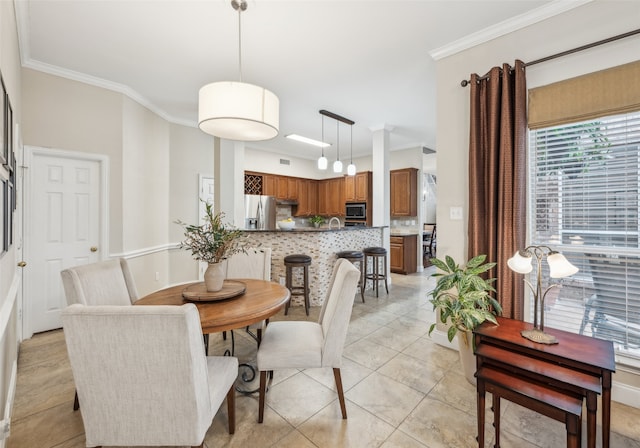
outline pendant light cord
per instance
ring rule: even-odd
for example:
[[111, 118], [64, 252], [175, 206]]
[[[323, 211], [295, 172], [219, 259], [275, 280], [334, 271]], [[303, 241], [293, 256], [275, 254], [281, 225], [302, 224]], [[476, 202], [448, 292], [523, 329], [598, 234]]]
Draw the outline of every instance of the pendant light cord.
[[323, 145], [321, 147], [321, 156], [324, 157], [324, 116], [322, 116], [322, 124], [321, 128], [322, 142]]
[[336, 121], [337, 127], [337, 160], [340, 161], [339, 152], [340, 143], [339, 132], [339, 123], [340, 122]]
[[239, 48], [238, 52], [239, 56], [239, 81], [242, 82], [242, 54], [241, 47], [242, 49], [241, 27], [241, 17], [242, 7], [238, 7], [238, 20], [239, 40], [238, 38]]
[[351, 132], [350, 139], [350, 156], [351, 164], [353, 164], [352, 151], [353, 142], [353, 138], [352, 125], [350, 127], [350, 134]]

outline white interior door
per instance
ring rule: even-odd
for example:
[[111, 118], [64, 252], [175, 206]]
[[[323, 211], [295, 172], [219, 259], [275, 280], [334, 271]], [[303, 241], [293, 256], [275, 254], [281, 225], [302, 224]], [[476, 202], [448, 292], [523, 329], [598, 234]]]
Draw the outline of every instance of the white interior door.
[[104, 240], [101, 234], [102, 192], [103, 161], [98, 157], [81, 153], [44, 150], [29, 151], [30, 157], [28, 175], [29, 188], [27, 209], [29, 217], [25, 238], [25, 249], [27, 265], [24, 274], [26, 322], [33, 333], [44, 331], [61, 327], [60, 311], [67, 305], [59, 271], [72, 266], [94, 262], [101, 259], [100, 245]]

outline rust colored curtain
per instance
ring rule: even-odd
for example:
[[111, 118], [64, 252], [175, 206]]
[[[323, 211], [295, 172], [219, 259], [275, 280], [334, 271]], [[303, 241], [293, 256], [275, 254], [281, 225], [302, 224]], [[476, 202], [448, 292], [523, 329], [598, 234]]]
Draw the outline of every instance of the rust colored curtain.
[[468, 258], [486, 253], [488, 262], [497, 262], [496, 267], [488, 274], [495, 278], [496, 298], [503, 307], [503, 316], [522, 320], [524, 316], [524, 283], [507, 266], [506, 262], [517, 250], [525, 247], [526, 237], [526, 181], [527, 177], [526, 144], [527, 127], [526, 112], [526, 86], [525, 67], [523, 61], [516, 61], [513, 68], [506, 64], [501, 67], [495, 67], [485, 76], [471, 75], [470, 139], [469, 158], [469, 197]]

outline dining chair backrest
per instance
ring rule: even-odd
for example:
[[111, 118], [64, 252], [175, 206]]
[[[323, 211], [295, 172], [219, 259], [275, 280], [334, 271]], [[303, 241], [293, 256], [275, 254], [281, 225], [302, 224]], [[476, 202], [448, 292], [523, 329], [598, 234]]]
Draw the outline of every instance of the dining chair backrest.
[[345, 259], [338, 259], [333, 269], [332, 280], [328, 295], [323, 304], [319, 324], [321, 325], [324, 339], [322, 353], [322, 366], [340, 367], [343, 350], [358, 283], [360, 276], [360, 271], [349, 261]]
[[271, 281], [271, 248], [250, 248], [244, 253], [237, 253], [227, 259], [227, 278], [249, 278]]
[[[212, 408], [207, 361], [204, 349], [198, 310], [193, 303], [180, 306], [87, 306], [76, 304], [66, 308], [62, 313], [63, 327], [72, 370], [80, 402], [87, 446], [106, 445], [199, 445], [217, 410]], [[223, 400], [228, 386], [221, 391]]]
[[127, 262], [124, 258], [120, 258], [72, 267], [61, 271], [61, 276], [68, 306], [75, 303], [92, 306], [97, 305], [130, 305], [138, 299], [138, 293], [130, 270]]

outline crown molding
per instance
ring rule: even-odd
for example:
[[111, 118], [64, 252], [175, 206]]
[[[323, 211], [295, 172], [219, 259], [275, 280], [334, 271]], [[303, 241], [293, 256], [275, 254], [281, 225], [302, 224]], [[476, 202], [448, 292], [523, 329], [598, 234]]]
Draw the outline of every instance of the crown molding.
[[595, 0], [555, 0], [550, 3], [515, 17], [511, 18], [445, 45], [429, 52], [429, 55], [436, 61], [471, 48], [499, 37], [503, 36], [552, 17], [594, 1]]
[[133, 89], [128, 86], [78, 72], [53, 65], [31, 60], [23, 60], [22, 66], [31, 69], [57, 76], [80, 82], [120, 93], [153, 112], [168, 122], [191, 127], [197, 127], [196, 123], [186, 120], [176, 118], [169, 115], [162, 109]]

